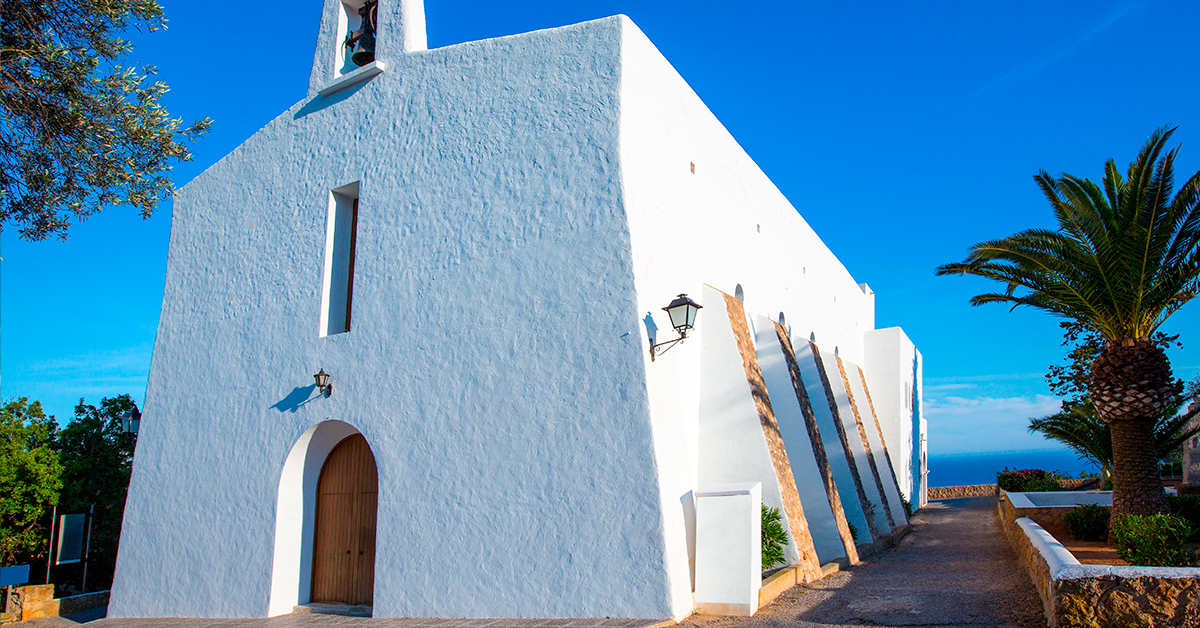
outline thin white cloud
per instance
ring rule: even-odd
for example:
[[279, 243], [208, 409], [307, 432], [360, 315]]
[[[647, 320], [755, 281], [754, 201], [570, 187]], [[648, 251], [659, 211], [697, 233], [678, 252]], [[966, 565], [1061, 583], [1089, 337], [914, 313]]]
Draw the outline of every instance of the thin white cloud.
[[970, 97], [979, 96], [1015, 85], [1036, 75], [1050, 67], [1072, 56], [1102, 33], [1107, 30], [1138, 6], [1131, 2], [1122, 6], [1103, 18], [1089, 29], [1064, 42], [1058, 49], [1043, 57], [1013, 68], [987, 85], [975, 91]]
[[92, 351], [21, 364], [6, 369], [3, 391], [4, 400], [20, 397], [27, 397], [41, 401], [46, 412], [56, 416], [62, 425], [73, 415], [74, 406], [82, 398], [91, 403], [98, 403], [102, 397], [129, 394], [140, 404], [142, 403], [152, 354], [152, 345], [145, 344], [104, 351]]
[[938, 395], [926, 397], [924, 413], [928, 421], [930, 455], [1046, 449], [1049, 443], [1042, 435], [1028, 433], [1028, 422], [1030, 418], [1049, 415], [1059, 411], [1062, 402], [1057, 397], [1038, 395], [1009, 397]]

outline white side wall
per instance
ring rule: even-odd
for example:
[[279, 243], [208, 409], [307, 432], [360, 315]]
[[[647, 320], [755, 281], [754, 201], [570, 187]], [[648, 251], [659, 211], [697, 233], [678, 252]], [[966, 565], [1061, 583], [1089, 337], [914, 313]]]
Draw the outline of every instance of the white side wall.
[[920, 354], [899, 327], [870, 331], [864, 334], [866, 357], [864, 369], [879, 420], [891, 457], [894, 472], [905, 498], [915, 505], [921, 502], [913, 497], [919, 490], [921, 468], [919, 448], [919, 423], [921, 416], [921, 395]]
[[798, 491], [820, 563], [824, 564], [845, 557], [846, 553], [820, 472], [814, 451], [783, 351], [774, 324], [760, 314], [757, 318], [757, 354], [759, 362], [796, 482]]
[[699, 459], [701, 463], [697, 481], [700, 488], [716, 484], [745, 483], [761, 483], [762, 504], [779, 509], [789, 536], [784, 558], [790, 564], [798, 564], [800, 559], [783, 504], [780, 485], [746, 376], [742, 358], [731, 326], [722, 293], [706, 286], [702, 292], [704, 301], [705, 333], [701, 351]]
[[811, 344], [800, 338], [793, 338], [793, 344], [799, 369], [817, 421], [818, 427], [847, 521], [857, 530], [857, 543], [868, 543], [874, 541], [857, 490], [858, 485], [849, 467], [854, 462], [847, 456], [838, 433], [834, 413], [830, 406]]
[[823, 347], [839, 347], [842, 356], [861, 362], [863, 331], [874, 328], [873, 293], [856, 281], [794, 208], [633, 22], [623, 19], [621, 150], [622, 173], [632, 241], [640, 311], [657, 313], [678, 293], [696, 289], [697, 284], [707, 283], [732, 296], [738, 283], [744, 288], [746, 311], [776, 316], [783, 311], [793, 333], [806, 339], [814, 331]]
[[821, 357], [827, 379], [832, 389], [837, 408], [835, 417], [844, 433], [852, 455], [852, 462], [855, 467], [868, 500], [874, 507], [874, 522], [877, 530], [882, 534], [890, 532], [892, 527], [889, 523], [884, 501], [864, 447], [850, 400], [837, 363], [837, 356], [830, 352], [821, 351]]
[[893, 521], [900, 526], [908, 522], [892, 467], [887, 463], [891, 452], [886, 452], [872, 407], [873, 395], [869, 402], [859, 365], [843, 361], [850, 387], [850, 391], [854, 396], [871, 450], [870, 454], [878, 471]]

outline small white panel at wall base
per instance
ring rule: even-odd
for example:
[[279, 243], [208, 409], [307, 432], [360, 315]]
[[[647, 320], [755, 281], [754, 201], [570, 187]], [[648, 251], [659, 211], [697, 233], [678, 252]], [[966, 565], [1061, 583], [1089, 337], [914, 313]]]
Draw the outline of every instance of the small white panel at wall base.
[[712, 484], [696, 491], [696, 574], [695, 599], [697, 612], [703, 614], [734, 615], [751, 616], [757, 611], [762, 578], [761, 553], [761, 483]]

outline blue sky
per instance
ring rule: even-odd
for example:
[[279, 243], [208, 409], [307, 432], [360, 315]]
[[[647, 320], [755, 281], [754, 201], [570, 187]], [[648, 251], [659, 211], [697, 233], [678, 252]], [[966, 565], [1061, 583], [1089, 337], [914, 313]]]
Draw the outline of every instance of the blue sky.
[[[970, 244], [1036, 226], [1053, 226], [1049, 210], [1031, 178], [1040, 168], [1099, 179], [1103, 162], [1111, 156], [1123, 169], [1153, 129], [1167, 123], [1180, 126], [1173, 141], [1184, 145], [1178, 167], [1181, 178], [1200, 170], [1200, 82], [1195, 81], [1200, 5], [1191, 2], [821, 3], [776, 3], [426, 0], [430, 47], [548, 28], [624, 12], [637, 23], [856, 277], [877, 292], [877, 327], [902, 326], [925, 355], [925, 390], [931, 454], [1052, 448], [1051, 444], [1025, 431], [1026, 419], [1056, 410], [1042, 376], [1063, 354], [1056, 320], [1038, 312], [967, 306], [969, 296], [990, 288], [979, 279], [933, 277], [937, 264], [961, 260]], [[127, 393], [142, 401], [161, 303], [171, 209], [168, 201], [152, 219], [142, 222], [130, 208], [116, 207], [73, 228], [68, 242], [23, 243], [11, 227], [1, 236], [2, 398], [35, 397], [64, 422], [77, 400]], [[214, 119], [213, 131], [194, 146], [195, 160], [175, 168], [176, 185], [183, 185], [305, 95], [321, 0], [208, 1], [163, 0], [170, 22], [166, 32], [133, 35], [133, 60], [154, 65], [172, 89], [166, 100], [172, 113], [188, 121], [207, 115]], [[1170, 320], [1165, 331], [1183, 334], [1184, 348], [1170, 353], [1178, 377], [1200, 375], [1200, 305], [1191, 304]]]

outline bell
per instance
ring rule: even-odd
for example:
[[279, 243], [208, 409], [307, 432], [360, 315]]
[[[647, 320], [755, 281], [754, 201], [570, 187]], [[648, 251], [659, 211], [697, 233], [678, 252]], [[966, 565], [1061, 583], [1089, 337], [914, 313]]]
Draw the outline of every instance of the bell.
[[366, 30], [357, 40], [354, 50], [351, 56], [352, 62], [360, 67], [368, 64], [375, 60], [375, 37], [373, 32]]

